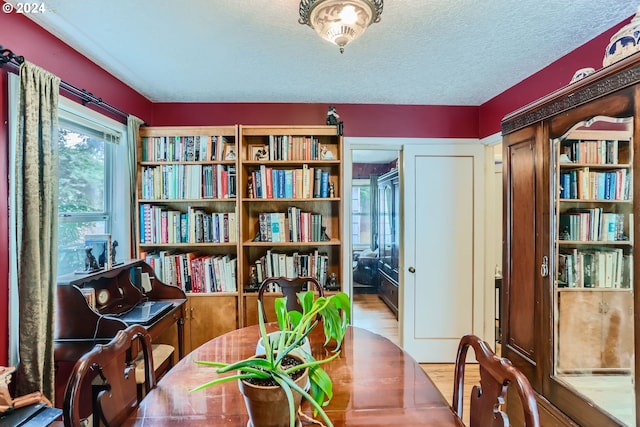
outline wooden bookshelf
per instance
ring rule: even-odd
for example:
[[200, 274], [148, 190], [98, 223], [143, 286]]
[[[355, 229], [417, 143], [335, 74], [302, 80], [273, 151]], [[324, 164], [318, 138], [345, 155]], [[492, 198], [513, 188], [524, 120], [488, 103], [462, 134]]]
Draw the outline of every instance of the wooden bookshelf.
[[[344, 192], [343, 187], [342, 138], [333, 126], [240, 126], [210, 127], [150, 127], [141, 129], [138, 152], [136, 217], [137, 221], [136, 252], [139, 257], [146, 256], [150, 265], [162, 256], [164, 266], [155, 269], [163, 281], [183, 288], [188, 296], [187, 335], [194, 346], [230, 328], [256, 323], [256, 292], [250, 288], [252, 270], [257, 260], [270, 253], [284, 255], [290, 267], [294, 257], [309, 256], [322, 261], [312, 264], [309, 260], [303, 273], [316, 276], [323, 284], [328, 284], [332, 272], [340, 288], [345, 280], [341, 277], [343, 258], [342, 217]], [[205, 258], [232, 260], [233, 280], [231, 285], [216, 288], [206, 276], [191, 271], [191, 280], [186, 282], [177, 265]], [[260, 238], [260, 214], [282, 221], [282, 238]], [[257, 172], [265, 173], [268, 169], [271, 174], [270, 194], [258, 194], [250, 187]], [[198, 225], [204, 216], [218, 219], [218, 231], [225, 223], [226, 233], [204, 233], [205, 226]], [[274, 174], [283, 174], [288, 170], [287, 191], [273, 179]], [[213, 319], [225, 318], [221, 327], [207, 329], [205, 317]], [[205, 170], [213, 170], [218, 181], [205, 183]], [[218, 188], [220, 176], [226, 176], [224, 191], [211, 191], [211, 186]], [[305, 187], [290, 187], [301, 179], [303, 170], [309, 174], [305, 180]], [[190, 145], [192, 136], [195, 141], [193, 151], [182, 146], [187, 141]], [[271, 270], [275, 275], [286, 275], [287, 271]], [[166, 264], [175, 258], [175, 268]], [[211, 223], [206, 230], [216, 229]], [[269, 298], [280, 295], [275, 291]]]
[[[240, 241], [239, 283], [244, 283], [242, 303], [244, 313], [243, 324], [257, 323], [255, 293], [247, 289], [253, 274], [261, 278], [271, 275], [310, 275], [316, 277], [324, 287], [331, 273], [335, 273], [338, 283], [342, 285], [342, 222], [343, 202], [342, 139], [334, 126], [247, 126], [241, 125], [239, 129], [239, 164], [238, 175], [239, 183]], [[321, 218], [322, 231], [302, 231], [310, 220], [304, 220], [301, 213], [311, 214]], [[293, 171], [293, 178], [286, 181], [286, 189], [280, 188], [276, 176], [279, 171]], [[266, 263], [284, 258], [285, 272], [276, 264], [267, 270]], [[266, 217], [276, 217], [277, 227], [265, 230]], [[324, 172], [326, 178], [323, 191], [318, 186], [322, 186], [322, 180], [313, 175], [319, 171]], [[276, 240], [268, 232], [279, 231], [279, 236]], [[264, 182], [263, 188], [258, 190], [256, 180]], [[271, 180], [264, 181], [270, 168]], [[304, 260], [317, 259], [317, 263]], [[304, 173], [311, 174], [305, 178]]]

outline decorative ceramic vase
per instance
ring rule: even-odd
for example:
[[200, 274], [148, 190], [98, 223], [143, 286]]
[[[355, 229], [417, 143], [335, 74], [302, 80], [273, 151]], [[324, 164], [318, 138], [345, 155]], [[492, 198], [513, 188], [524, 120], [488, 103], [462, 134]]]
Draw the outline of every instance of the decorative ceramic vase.
[[576, 71], [570, 82], [570, 83], [574, 83], [594, 73], [596, 69], [589, 67], [587, 68], [583, 68]]
[[603, 61], [603, 66], [608, 66], [640, 50], [640, 7], [631, 22], [622, 28], [616, 33], [612, 37], [609, 44], [606, 49]]
[[[252, 384], [242, 380], [238, 380], [239, 388], [243, 395], [249, 418], [249, 422], [248, 427], [290, 427], [289, 412], [289, 403], [286, 395], [283, 389], [279, 386], [260, 386]], [[296, 379], [295, 383], [302, 388], [308, 380], [308, 368], [303, 371], [303, 375]], [[294, 413], [297, 414], [301, 403], [302, 396], [297, 392], [293, 390], [294, 404], [295, 408]], [[303, 359], [299, 356], [291, 354], [292, 357]]]

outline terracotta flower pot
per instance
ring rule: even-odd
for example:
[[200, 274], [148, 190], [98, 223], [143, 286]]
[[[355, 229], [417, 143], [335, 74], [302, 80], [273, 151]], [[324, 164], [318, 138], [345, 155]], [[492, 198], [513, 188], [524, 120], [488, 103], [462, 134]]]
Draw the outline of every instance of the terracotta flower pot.
[[[238, 380], [239, 388], [243, 395], [250, 421], [249, 427], [290, 427], [289, 412], [289, 404], [285, 393], [280, 386], [261, 386], [252, 384], [242, 380]], [[304, 387], [308, 380], [308, 369], [305, 369], [300, 377], [295, 380], [296, 384], [302, 388]], [[302, 396], [294, 390], [293, 392], [295, 407], [294, 413], [297, 414], [301, 402]], [[291, 354], [292, 357], [300, 358], [297, 355]]]

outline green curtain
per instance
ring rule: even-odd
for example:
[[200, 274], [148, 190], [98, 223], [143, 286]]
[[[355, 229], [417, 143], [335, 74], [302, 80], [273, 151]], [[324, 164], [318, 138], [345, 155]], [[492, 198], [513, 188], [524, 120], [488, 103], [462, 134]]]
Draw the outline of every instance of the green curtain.
[[138, 216], [136, 211], [137, 177], [137, 147], [139, 136], [139, 130], [144, 121], [130, 114], [127, 121], [127, 128], [128, 136], [127, 140], [129, 152], [128, 161], [129, 159], [130, 187], [130, 208], [132, 213], [131, 218], [131, 247], [130, 252], [134, 258], [136, 255], [135, 250], [139, 237], [138, 233], [137, 220]]
[[53, 402], [54, 395], [54, 364], [53, 341], [57, 259], [58, 140], [58, 102], [60, 78], [26, 61], [20, 69], [19, 107], [18, 114], [18, 134], [16, 144], [16, 210], [17, 266], [19, 310], [19, 364], [16, 384], [18, 396], [39, 390]]

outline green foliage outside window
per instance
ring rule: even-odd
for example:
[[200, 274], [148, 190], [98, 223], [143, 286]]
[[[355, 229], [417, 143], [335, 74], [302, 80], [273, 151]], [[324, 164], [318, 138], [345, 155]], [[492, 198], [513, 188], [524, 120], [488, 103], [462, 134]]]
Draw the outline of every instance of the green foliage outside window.
[[98, 220], [90, 215], [105, 213], [105, 141], [68, 129], [60, 128], [58, 143], [59, 153], [59, 188], [58, 205], [59, 215], [58, 238], [58, 274], [65, 274], [84, 267], [84, 235], [91, 233], [105, 233], [105, 220]]

